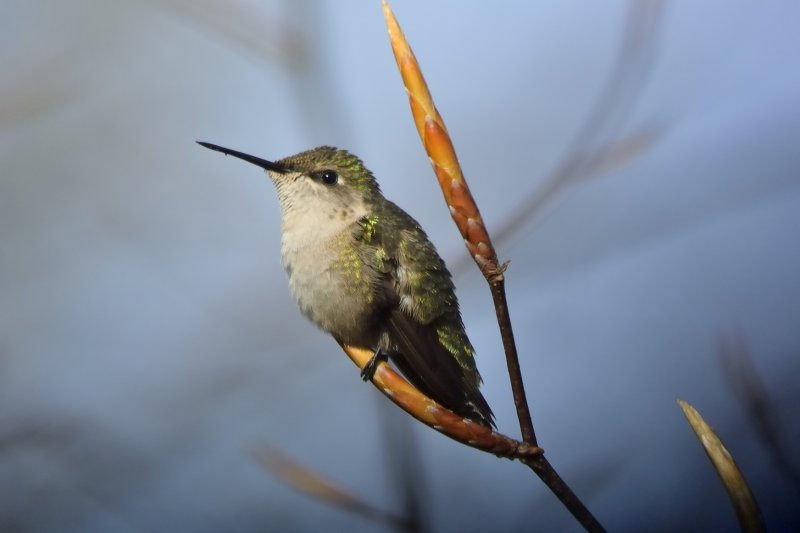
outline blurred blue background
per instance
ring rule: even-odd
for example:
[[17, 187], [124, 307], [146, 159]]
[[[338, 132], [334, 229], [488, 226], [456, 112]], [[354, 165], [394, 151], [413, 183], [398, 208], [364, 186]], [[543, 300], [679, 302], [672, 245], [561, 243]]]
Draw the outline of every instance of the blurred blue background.
[[[255, 168], [196, 146], [203, 139], [273, 160], [324, 143], [352, 150], [377, 174], [385, 194], [420, 220], [455, 273], [462, 309], [500, 430], [519, 435], [489, 290], [465, 253], [419, 142], [389, 45], [379, 2], [199, 1], [7, 0], [0, 5], [0, 490], [0, 529], [22, 531], [145, 531], [370, 530], [383, 526], [299, 494], [265, 471], [250, 452], [268, 444], [382, 509], [403, 512], [386, 425], [416, 441], [413, 480], [421, 495], [425, 524], [433, 530], [578, 530], [577, 524], [525, 467], [459, 445], [408, 419], [366, 383], [335, 344], [301, 317], [289, 294], [279, 255], [279, 212], [270, 181]], [[800, 186], [800, 31], [800, 3], [791, 2], [629, 0], [581, 4], [550, 2], [396, 2], [395, 13], [418, 57], [502, 260], [511, 259], [507, 291], [537, 434], [551, 461], [606, 526], [615, 531], [737, 528], [727, 496], [675, 401], [680, 397], [695, 405], [717, 431], [746, 473], [772, 531], [800, 529], [797, 449], [800, 442]]]

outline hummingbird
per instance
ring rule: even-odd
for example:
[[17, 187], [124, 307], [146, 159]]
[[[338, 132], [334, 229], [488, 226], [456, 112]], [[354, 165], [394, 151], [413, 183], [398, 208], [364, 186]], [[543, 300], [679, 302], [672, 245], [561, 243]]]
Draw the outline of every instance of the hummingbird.
[[308, 319], [341, 343], [370, 349], [375, 353], [361, 373], [365, 381], [371, 380], [379, 362], [388, 360], [420, 391], [457, 414], [486, 426], [494, 427], [493, 413], [479, 389], [482, 380], [476, 366], [473, 348], [465, 331], [453, 282], [444, 262], [417, 221], [395, 204], [384, 197], [374, 176], [357, 156], [347, 151], [324, 145], [274, 162], [212, 144], [198, 141], [201, 146], [247, 161], [266, 170], [276, 188], [281, 210], [282, 260], [293, 295], [301, 311]]

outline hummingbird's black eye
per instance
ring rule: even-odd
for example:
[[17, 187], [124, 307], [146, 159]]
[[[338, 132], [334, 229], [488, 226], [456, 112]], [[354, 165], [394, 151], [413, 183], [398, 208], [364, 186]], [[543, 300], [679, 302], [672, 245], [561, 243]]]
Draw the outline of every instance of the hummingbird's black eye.
[[321, 182], [327, 185], [333, 185], [337, 183], [338, 179], [338, 174], [333, 170], [324, 170], [320, 172], [319, 177]]

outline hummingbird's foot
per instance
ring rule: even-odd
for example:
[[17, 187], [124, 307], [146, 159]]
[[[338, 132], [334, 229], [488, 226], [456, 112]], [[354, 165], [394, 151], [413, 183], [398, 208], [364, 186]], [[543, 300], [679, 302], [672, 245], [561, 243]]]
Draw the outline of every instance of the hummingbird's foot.
[[372, 380], [377, 369], [379, 363], [388, 361], [388, 353], [381, 351], [379, 347], [361, 371], [361, 377], [365, 382]]

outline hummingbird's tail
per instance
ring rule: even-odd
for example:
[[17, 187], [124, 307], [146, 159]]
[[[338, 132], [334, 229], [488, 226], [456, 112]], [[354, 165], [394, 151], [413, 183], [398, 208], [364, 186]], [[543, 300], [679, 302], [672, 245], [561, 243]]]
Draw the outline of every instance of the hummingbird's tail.
[[434, 324], [423, 325], [415, 321], [398, 309], [391, 313], [388, 329], [389, 339], [394, 348], [388, 350], [390, 359], [410, 382], [429, 397], [456, 413], [486, 426], [495, 428], [494, 416], [491, 409], [479, 389], [481, 380], [476, 368], [465, 368], [459, 363], [459, 359], [442, 344]]

